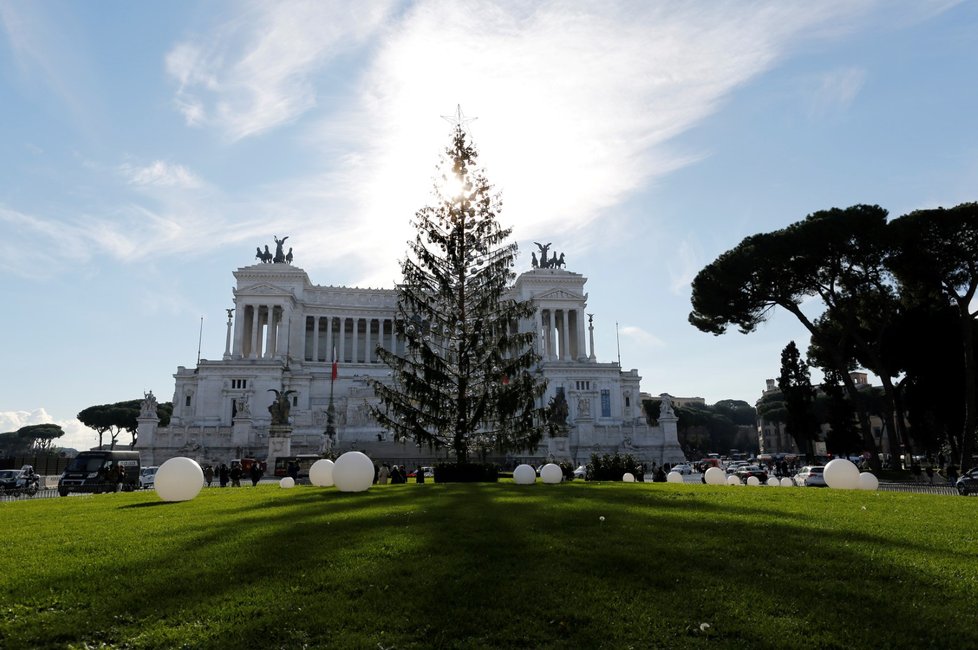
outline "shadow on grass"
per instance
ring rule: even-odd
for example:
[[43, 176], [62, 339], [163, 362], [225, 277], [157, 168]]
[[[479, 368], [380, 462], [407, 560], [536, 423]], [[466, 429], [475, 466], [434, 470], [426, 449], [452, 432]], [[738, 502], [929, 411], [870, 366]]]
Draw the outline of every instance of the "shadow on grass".
[[[128, 554], [108, 540], [104, 557], [46, 565], [35, 574], [17, 574], [6, 592], [40, 594], [31, 605], [41, 625], [5, 620], [3, 625], [30, 640], [46, 628], [60, 642], [100, 642], [161, 647], [189, 642], [200, 647], [245, 644], [260, 638], [280, 647], [330, 644], [341, 647], [639, 647], [720, 643], [726, 646], [764, 647], [801, 642], [813, 647], [942, 645], [961, 647], [978, 645], [976, 630], [959, 628], [948, 612], [965, 611], [976, 595], [974, 583], [947, 579], [975, 558], [973, 553], [913, 543], [882, 528], [837, 525], [817, 512], [833, 499], [788, 496], [620, 485], [519, 486], [503, 484], [379, 486], [359, 495], [314, 488], [241, 490], [157, 510], [153, 520], [122, 520], [143, 537], [144, 552]], [[87, 597], [79, 585], [91, 584], [93, 561], [132, 579], [122, 622], [117, 603], [103, 600], [95, 584]], [[118, 510], [181, 503], [152, 502], [120, 506]], [[941, 599], [945, 606], [927, 609], [918, 603]], [[50, 610], [52, 597], [63, 605]], [[121, 522], [106, 522], [115, 531]]]

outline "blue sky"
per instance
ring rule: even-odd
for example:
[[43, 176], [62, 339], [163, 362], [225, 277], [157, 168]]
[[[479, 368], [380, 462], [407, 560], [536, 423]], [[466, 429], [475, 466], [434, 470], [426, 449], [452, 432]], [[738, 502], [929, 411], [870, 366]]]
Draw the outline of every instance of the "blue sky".
[[221, 358], [234, 269], [252, 263], [254, 248], [287, 234], [298, 264], [319, 284], [393, 287], [414, 212], [426, 203], [439, 154], [449, 141], [445, 116], [461, 104], [490, 179], [503, 196], [502, 223], [512, 225], [527, 269], [534, 239], [565, 253], [569, 269], [587, 276], [599, 360], [615, 361], [617, 321], [623, 367], [639, 369], [645, 392], [752, 400], [778, 371], [780, 351], [789, 340], [808, 343], [799, 325], [782, 313], [751, 335], [707, 336], [688, 325], [689, 283], [697, 271], [749, 234], [780, 228], [819, 209], [877, 202], [897, 217], [909, 210], [978, 200], [978, 7], [975, 2], [877, 0], [734, 2], [103, 2], [0, 1], [0, 278], [3, 290], [0, 432], [50, 420], [66, 427], [65, 445], [88, 448], [97, 438], [73, 419], [88, 405], [138, 398], [147, 389], [169, 400], [177, 365], [194, 366], [203, 316], [202, 358]]

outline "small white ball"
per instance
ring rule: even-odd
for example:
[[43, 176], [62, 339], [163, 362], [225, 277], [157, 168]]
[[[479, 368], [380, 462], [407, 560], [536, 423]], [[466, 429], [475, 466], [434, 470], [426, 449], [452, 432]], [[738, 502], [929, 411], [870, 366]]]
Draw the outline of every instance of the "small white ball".
[[159, 467], [154, 480], [155, 490], [162, 500], [170, 502], [189, 501], [196, 497], [202, 489], [204, 484], [203, 471], [200, 466], [195, 460], [184, 457], [175, 457], [166, 461]]
[[731, 475], [726, 478], [726, 483], [731, 486], [738, 485], [743, 485], [740, 479], [735, 475]]
[[295, 487], [295, 480], [291, 477], [285, 477], [280, 480], [279, 484], [281, 488], [288, 489]]
[[706, 484], [713, 485], [723, 485], [726, 481], [725, 476], [725, 472], [721, 469], [717, 467], [711, 467], [705, 472], [704, 477]]
[[373, 483], [374, 469], [372, 460], [360, 451], [351, 451], [341, 455], [334, 464], [332, 476], [336, 488], [342, 492], [360, 492], [368, 490]]
[[513, 479], [516, 484], [522, 485], [526, 485], [535, 483], [536, 473], [533, 467], [527, 464], [522, 464], [515, 468], [513, 475]]
[[746, 481], [746, 485], [756, 487], [760, 485], [760, 481], [758, 477], [754, 476], [749, 476]]
[[627, 472], [623, 474], [622, 481], [625, 482], [635, 482], [635, 475], [629, 472]]
[[324, 487], [333, 486], [333, 474], [334, 464], [332, 460], [326, 459], [316, 460], [310, 468], [309, 474], [310, 482], [315, 486]]
[[679, 473], [674, 471], [670, 471], [666, 478], [668, 483], [683, 483], [684, 481], [682, 475]]
[[870, 472], [864, 472], [859, 474], [858, 485], [858, 489], [872, 491], [877, 490], [879, 486], [879, 482], [876, 476]]
[[777, 487], [781, 484], [778, 478], [771, 476], [773, 477], [769, 477], [767, 481], [767, 485], [773, 487]]
[[787, 477], [785, 477], [781, 479], [780, 483], [781, 487], [793, 487], [795, 486], [794, 482], [791, 478]]
[[544, 484], [556, 484], [561, 482], [563, 478], [563, 473], [559, 466], [553, 463], [548, 463], [540, 470], [540, 476]]
[[841, 489], [857, 489], [859, 485], [859, 470], [852, 462], [846, 459], [839, 458], [831, 461], [824, 468], [823, 475], [826, 483], [830, 488]]
[[599, 521], [604, 522], [605, 520], [605, 516], [599, 516]]

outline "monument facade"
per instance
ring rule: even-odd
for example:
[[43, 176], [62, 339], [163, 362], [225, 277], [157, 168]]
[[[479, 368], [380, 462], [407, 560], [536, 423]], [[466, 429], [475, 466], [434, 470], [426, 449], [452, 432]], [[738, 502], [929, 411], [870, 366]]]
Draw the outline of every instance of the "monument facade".
[[[258, 263], [235, 270], [234, 309], [228, 311], [226, 346], [221, 360], [201, 360], [196, 368], [177, 367], [172, 416], [169, 426], [160, 428], [153, 417], [140, 417], [137, 447], [145, 464], [158, 464], [173, 456], [186, 456], [215, 465], [237, 458], [253, 457], [272, 462], [279, 456], [360, 450], [375, 460], [423, 459], [432, 463], [449, 456], [446, 450], [433, 450], [396, 442], [370, 415], [370, 405], [377, 403], [369, 379], [390, 380], [390, 370], [376, 356], [377, 346], [403, 353], [404, 342], [395, 329], [396, 290], [314, 285], [305, 271], [292, 264], [292, 251], [282, 254], [283, 239], [276, 238], [276, 252], [257, 250]], [[588, 461], [592, 453], [628, 453], [647, 462], [682, 462], [674, 415], [663, 413], [656, 428], [647, 424], [640, 397], [640, 378], [636, 369], [625, 371], [616, 362], [599, 362], [594, 347], [594, 317], [587, 313], [586, 277], [565, 269], [564, 255], [547, 257], [548, 243], [531, 269], [519, 275], [511, 291], [521, 300], [531, 299], [537, 307], [533, 318], [519, 324], [520, 329], [534, 331], [541, 361], [537, 370], [548, 383], [542, 406], [559, 398], [567, 417], [558, 437], [545, 437], [536, 449], [494, 458], [499, 462]], [[332, 436], [326, 436], [331, 399], [333, 406]]]

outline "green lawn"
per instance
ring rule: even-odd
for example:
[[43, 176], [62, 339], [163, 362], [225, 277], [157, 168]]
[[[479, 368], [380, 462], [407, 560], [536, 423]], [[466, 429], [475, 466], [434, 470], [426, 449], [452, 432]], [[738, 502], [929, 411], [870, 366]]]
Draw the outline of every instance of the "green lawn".
[[163, 503], [151, 492], [0, 503], [0, 647], [241, 648], [608, 648], [693, 647], [794, 648], [978, 647], [978, 499], [931, 495], [803, 489], [620, 483], [517, 486], [507, 481], [483, 485], [387, 485], [359, 494], [343, 494], [329, 487], [211, 489], [188, 503]]

